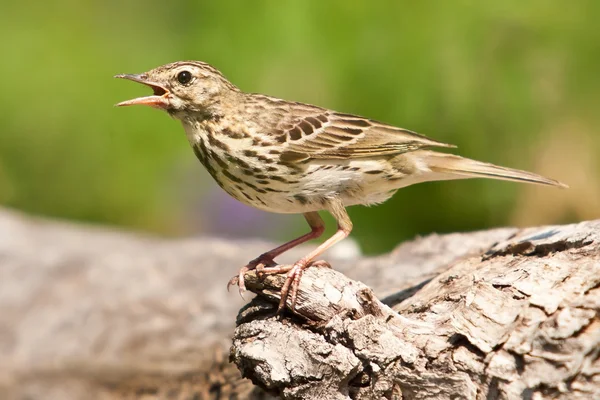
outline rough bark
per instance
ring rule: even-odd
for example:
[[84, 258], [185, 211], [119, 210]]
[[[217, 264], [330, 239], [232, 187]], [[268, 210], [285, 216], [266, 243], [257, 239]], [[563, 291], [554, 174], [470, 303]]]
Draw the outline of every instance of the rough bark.
[[[247, 285], [260, 295], [240, 310], [234, 332], [236, 310], [244, 304], [235, 293], [227, 293], [224, 285], [237, 268], [271, 246], [263, 242], [237, 242], [204, 238], [171, 240], [42, 220], [0, 210], [0, 399], [167, 398], [179, 399], [284, 397], [289, 398], [441, 398], [594, 398], [600, 394], [600, 280], [599, 221], [563, 226], [526, 229], [503, 229], [465, 234], [433, 235], [403, 244], [386, 256], [353, 260], [331, 260], [335, 270], [311, 268], [303, 276], [295, 312], [276, 317], [272, 314], [283, 277], [273, 276], [260, 281], [250, 274]], [[243, 379], [229, 357], [257, 386]], [[301, 249], [289, 256], [290, 262], [305, 251]]]
[[472, 251], [440, 266], [428, 279], [416, 278], [411, 285], [379, 301], [372, 289], [331, 269], [313, 268], [306, 272], [301, 283], [295, 312], [279, 318], [272, 317], [272, 308], [284, 278], [276, 275], [262, 280], [251, 275], [247, 285], [260, 294], [239, 316], [233, 340], [232, 358], [245, 375], [270, 392], [289, 399], [399, 398], [408, 399], [546, 399], [600, 398], [600, 221], [579, 224], [498, 232], [501, 240], [485, 249], [467, 239], [483, 234], [466, 234], [430, 238], [400, 247], [395, 259], [401, 265], [404, 260], [399, 255], [408, 248], [421, 247], [434, 253], [456, 243], [463, 250], [473, 243]]

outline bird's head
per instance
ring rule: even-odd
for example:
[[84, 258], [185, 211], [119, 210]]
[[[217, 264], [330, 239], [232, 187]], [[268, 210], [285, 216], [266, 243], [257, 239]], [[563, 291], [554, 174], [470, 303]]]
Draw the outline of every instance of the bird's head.
[[205, 63], [197, 61], [186, 61], [184, 62], [177, 62], [161, 66], [141, 74], [121, 74], [114, 77], [130, 80], [144, 84], [153, 90], [153, 95], [137, 98], [119, 103], [116, 106], [125, 106], [141, 104], [165, 110], [177, 119], [183, 119], [198, 113], [204, 117], [209, 117], [220, 114], [223, 108], [223, 102], [227, 102], [241, 92], [232, 84], [216, 69]]

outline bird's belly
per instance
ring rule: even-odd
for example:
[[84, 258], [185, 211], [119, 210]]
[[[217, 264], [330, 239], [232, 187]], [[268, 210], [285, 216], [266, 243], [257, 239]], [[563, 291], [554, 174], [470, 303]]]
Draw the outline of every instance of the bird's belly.
[[[264, 176], [260, 174], [252, 176], [239, 174], [233, 171], [225, 176], [221, 172], [216, 180], [230, 195], [243, 203], [269, 212], [282, 213], [303, 213], [313, 211], [326, 210], [331, 199], [341, 199], [345, 206], [358, 205], [371, 205], [384, 202], [392, 196], [396, 188], [385, 178], [386, 173], [365, 173], [365, 171], [374, 171], [379, 164], [366, 160], [355, 161], [335, 160], [325, 160], [321, 163], [313, 163], [307, 166], [301, 173], [289, 171], [281, 171], [276, 175]], [[235, 174], [234, 180], [231, 179], [231, 173]]]
[[395, 187], [384, 178], [385, 174], [364, 173], [372, 170], [380, 164], [374, 164], [369, 160], [359, 161], [329, 160], [321, 163], [313, 163], [301, 174], [297, 174], [292, 177], [285, 175], [281, 178], [286, 182], [279, 182], [273, 187], [279, 191], [265, 194], [262, 199], [267, 205], [253, 205], [271, 212], [286, 213], [301, 213], [328, 209], [328, 202], [333, 199], [341, 199], [345, 206], [358, 205], [370, 205], [382, 203], [391, 197], [396, 192]]
[[302, 183], [302, 192], [308, 197], [316, 196], [329, 198], [336, 197], [341, 199], [346, 206], [359, 204], [366, 205], [378, 204], [390, 198], [395, 191], [394, 185], [386, 179], [390, 172], [381, 170], [381, 164], [378, 160], [366, 159], [359, 160], [325, 160], [321, 163], [316, 163], [309, 169], [305, 179]]

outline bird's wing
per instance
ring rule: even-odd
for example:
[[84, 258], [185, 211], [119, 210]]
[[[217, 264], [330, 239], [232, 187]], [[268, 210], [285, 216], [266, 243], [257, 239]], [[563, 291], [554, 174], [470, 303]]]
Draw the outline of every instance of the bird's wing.
[[302, 161], [308, 159], [343, 159], [361, 157], [368, 157], [397, 154], [430, 147], [456, 147], [456, 146], [437, 141], [411, 131], [395, 127], [353, 115], [338, 113], [322, 109], [314, 109], [310, 112], [295, 117], [293, 123], [287, 125], [280, 140], [287, 144], [286, 148], [281, 155], [281, 160], [289, 162]]

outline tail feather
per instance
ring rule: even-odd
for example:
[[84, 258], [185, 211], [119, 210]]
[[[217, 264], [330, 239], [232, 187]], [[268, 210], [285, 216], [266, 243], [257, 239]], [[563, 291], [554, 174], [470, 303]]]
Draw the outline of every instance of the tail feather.
[[545, 185], [556, 186], [568, 189], [567, 185], [556, 180], [544, 177], [540, 175], [525, 171], [498, 166], [488, 163], [473, 160], [450, 154], [434, 152], [435, 151], [421, 151], [421, 157], [419, 157], [431, 171], [439, 173], [452, 175], [458, 177], [470, 178], [487, 178], [511, 181], [531, 183]]

